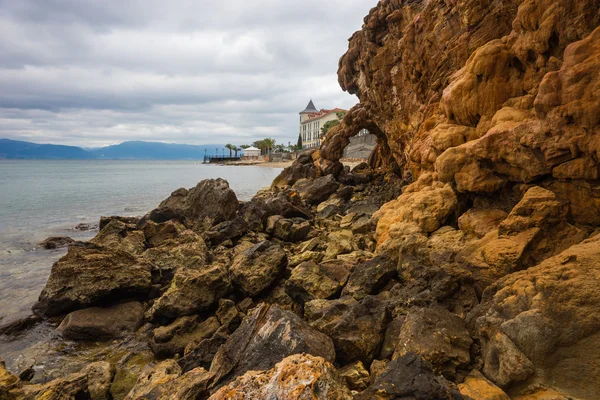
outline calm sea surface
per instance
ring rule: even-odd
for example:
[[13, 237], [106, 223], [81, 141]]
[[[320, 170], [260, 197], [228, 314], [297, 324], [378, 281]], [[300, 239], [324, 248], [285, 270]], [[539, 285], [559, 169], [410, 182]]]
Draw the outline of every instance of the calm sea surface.
[[192, 161], [42, 161], [0, 160], [0, 325], [29, 314], [30, 309], [42, 290], [53, 263], [64, 254], [66, 250], [46, 250], [36, 247], [37, 243], [49, 236], [69, 236], [75, 239], [83, 240], [91, 238], [96, 232], [81, 232], [73, 228], [80, 223], [97, 224], [99, 217], [108, 215], [139, 216], [154, 208], [173, 191], [180, 187], [194, 187], [200, 180], [219, 177], [226, 179], [240, 200], [248, 200], [261, 188], [269, 185], [281, 170], [280, 168], [205, 165]]

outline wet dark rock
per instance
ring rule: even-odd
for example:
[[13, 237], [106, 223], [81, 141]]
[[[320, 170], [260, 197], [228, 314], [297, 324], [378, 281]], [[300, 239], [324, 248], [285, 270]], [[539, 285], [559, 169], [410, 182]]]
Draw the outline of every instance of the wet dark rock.
[[393, 319], [387, 326], [385, 334], [384, 339], [380, 352], [380, 358], [385, 359], [391, 359], [395, 351], [397, 346], [400, 339], [400, 333], [405, 320], [405, 316], [400, 316]]
[[150, 347], [157, 358], [163, 358], [172, 357], [177, 354], [184, 355], [184, 350], [190, 343], [203, 340], [212, 336], [220, 327], [219, 321], [215, 317], [211, 317], [199, 323], [197, 316], [187, 316], [179, 318], [171, 324], [167, 326], [156, 328], [153, 333], [153, 338], [150, 342]]
[[69, 313], [63, 320], [57, 329], [64, 337], [74, 340], [107, 340], [121, 338], [126, 336], [136, 331], [143, 324], [143, 316], [144, 310], [142, 304], [138, 302], [129, 302], [105, 308], [95, 307], [79, 310]]
[[178, 219], [187, 227], [199, 232], [205, 231], [217, 224], [234, 218], [239, 205], [236, 195], [229, 187], [228, 182], [220, 178], [204, 180], [194, 187], [188, 190], [181, 188], [173, 192], [170, 197], [160, 203], [159, 207], [148, 214], [145, 218], [160, 223], [172, 219]]
[[0, 326], [0, 335], [13, 336], [17, 335], [31, 328], [43, 320], [42, 316], [36, 315], [29, 315], [29, 316], [10, 322]]
[[40, 246], [44, 248], [45, 249], [56, 249], [66, 247], [76, 241], [69, 237], [50, 237], [37, 244]]
[[209, 265], [203, 266], [201, 264], [178, 269], [168, 289], [153, 305], [147, 313], [147, 317], [153, 321], [165, 321], [172, 320], [178, 317], [195, 314], [209, 309], [231, 290], [230, 276], [226, 265], [220, 261], [216, 261]]
[[186, 372], [197, 367], [210, 368], [211, 363], [220, 347], [227, 341], [230, 336], [230, 334], [226, 326], [221, 326], [211, 337], [198, 341], [193, 341], [187, 345], [184, 351], [184, 356], [178, 360], [178, 362], [184, 372]]
[[313, 180], [303, 179], [296, 182], [293, 187], [299, 194], [301, 199], [310, 204], [317, 204], [325, 200], [339, 188], [339, 184], [333, 175], [327, 175]]
[[371, 260], [357, 265], [352, 272], [345, 287], [342, 292], [343, 296], [349, 295], [359, 300], [368, 295], [375, 294], [380, 290], [392, 279], [397, 276], [396, 263], [387, 256], [377, 256]]
[[286, 218], [279, 215], [268, 217], [266, 228], [266, 232], [279, 239], [289, 242], [296, 242], [304, 240], [308, 234], [311, 228], [310, 222], [301, 218]]
[[237, 255], [234, 259], [230, 269], [231, 278], [235, 288], [247, 296], [255, 296], [272, 285], [280, 276], [287, 263], [287, 256], [281, 245], [266, 241], [262, 241]]
[[114, 252], [90, 244], [70, 246], [67, 254], [54, 264], [45, 287], [40, 296], [39, 300], [34, 307], [34, 311], [43, 315], [52, 316], [67, 313], [75, 309], [89, 307], [108, 301], [115, 301], [122, 298], [145, 297], [152, 288], [152, 277], [150, 265], [137, 259], [130, 254], [118, 251]]
[[[125, 224], [130, 225], [136, 225], [140, 222], [140, 218], [136, 217], [113, 216], [107, 216], [109, 217], [101, 216], [100, 219], [98, 226], [97, 226], [99, 230], [101, 230], [112, 221], [114, 220], [119, 221]], [[86, 225], [88, 224], [83, 224]]]
[[335, 300], [314, 300], [305, 304], [305, 316], [311, 327], [329, 336], [333, 341], [337, 355], [337, 361], [343, 364], [347, 364], [359, 360], [369, 365], [378, 353], [381, 345], [388, 320], [386, 304], [373, 297], [369, 296], [359, 302], [351, 297], [345, 297]]
[[429, 400], [433, 399], [442, 400], [459, 400], [463, 398], [453, 384], [442, 377], [435, 374], [428, 363], [415, 354], [408, 354], [400, 358], [392, 361], [387, 365], [386, 369], [379, 374], [373, 384], [363, 392], [355, 396], [355, 400], [370, 400], [374, 399], [391, 400]]
[[274, 305], [261, 304], [254, 309], [243, 321], [241, 325], [236, 331], [219, 350], [215, 356], [210, 369], [215, 375], [215, 381], [223, 384], [240, 375], [251, 370], [265, 370], [270, 368], [287, 356], [300, 353], [305, 353], [322, 357], [331, 362], [335, 361], [335, 351], [331, 340], [325, 335], [311, 328], [307, 323], [291, 312], [282, 309]]

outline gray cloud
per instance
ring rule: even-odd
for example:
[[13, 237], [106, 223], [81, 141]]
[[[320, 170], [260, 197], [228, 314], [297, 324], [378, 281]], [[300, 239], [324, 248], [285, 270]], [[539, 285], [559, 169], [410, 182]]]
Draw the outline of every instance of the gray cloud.
[[348, 37], [362, 25], [362, 19], [377, 0], [340, 0], [291, 2], [286, 0], [225, 1], [171, 0], [131, 0], [127, 1], [91, 0], [0, 0], [0, 137], [54, 143], [96, 146], [131, 140], [155, 140], [184, 143], [244, 143], [267, 136], [275, 137], [280, 143], [296, 142], [298, 113], [312, 96], [318, 108], [350, 107], [358, 100], [340, 90], [336, 75], [338, 58], [346, 51]]

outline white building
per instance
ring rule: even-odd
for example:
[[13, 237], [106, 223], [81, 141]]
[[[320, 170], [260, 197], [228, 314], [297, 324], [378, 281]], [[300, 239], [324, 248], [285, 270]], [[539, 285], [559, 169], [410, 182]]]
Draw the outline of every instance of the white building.
[[339, 119], [338, 114], [339, 112], [345, 113], [347, 110], [336, 108], [328, 110], [326, 109], [317, 110], [312, 100], [311, 99], [304, 111], [300, 111], [300, 135], [302, 139], [302, 143], [304, 148], [320, 147], [322, 137], [321, 136], [321, 129], [326, 122]]
[[255, 147], [249, 147], [245, 149], [244, 148], [243, 153], [244, 157], [259, 157], [261, 154], [261, 150]]

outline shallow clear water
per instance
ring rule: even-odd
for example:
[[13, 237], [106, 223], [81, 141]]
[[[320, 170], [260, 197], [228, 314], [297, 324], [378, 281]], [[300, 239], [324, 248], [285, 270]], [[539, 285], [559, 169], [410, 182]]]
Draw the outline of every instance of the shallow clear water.
[[38, 160], [0, 160], [0, 325], [29, 314], [30, 308], [36, 300], [46, 281], [52, 264], [64, 254], [65, 250], [46, 250], [36, 247], [37, 243], [49, 236], [68, 236], [79, 240], [91, 238], [96, 232], [83, 232], [73, 229], [79, 223], [97, 223], [100, 216], [114, 215], [133, 216], [142, 215], [154, 208], [173, 191], [180, 187], [194, 187], [200, 180], [220, 177], [226, 179], [240, 200], [248, 200], [261, 188], [269, 185], [282, 169], [253, 166], [228, 166], [206, 165], [192, 161], [139, 161], [83, 160], [46, 161]]

